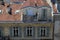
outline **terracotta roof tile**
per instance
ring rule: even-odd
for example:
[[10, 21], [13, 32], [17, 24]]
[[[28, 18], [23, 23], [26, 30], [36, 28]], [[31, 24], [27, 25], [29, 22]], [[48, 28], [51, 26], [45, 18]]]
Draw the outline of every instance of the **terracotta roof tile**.
[[[35, 6], [35, 4], [36, 2], [38, 6], [48, 6], [50, 5], [46, 2], [42, 0], [28, 0], [20, 4], [11, 4], [10, 6], [12, 9], [12, 15], [10, 15], [6, 12], [7, 8], [7, 6], [10, 4], [5, 3], [5, 6], [2, 6], [1, 4], [0, 9], [4, 10], [3, 11], [2, 15], [1, 13], [0, 16], [0, 21], [7, 21], [5, 20], [12, 21], [20, 21], [21, 19], [21, 15], [24, 14], [19, 12], [18, 14], [15, 14], [16, 9], [17, 10], [21, 10], [21, 8], [28, 6]], [[23, 0], [11, 0], [11, 2], [21, 1], [25, 1]], [[56, 9], [54, 5], [53, 6], [54, 11], [56, 11]]]
[[38, 7], [39, 6], [49, 6], [49, 5], [46, 1], [42, 0], [37, 0]]

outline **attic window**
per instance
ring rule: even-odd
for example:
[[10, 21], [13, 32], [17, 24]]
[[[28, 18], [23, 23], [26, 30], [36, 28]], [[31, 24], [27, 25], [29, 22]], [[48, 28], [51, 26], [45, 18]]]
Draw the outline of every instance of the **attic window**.
[[16, 14], [20, 12], [20, 10], [16, 10], [15, 13]]
[[12, 14], [12, 8], [11, 10], [10, 5], [8, 5], [7, 7], [7, 11], [11, 16]]
[[2, 13], [2, 10], [0, 10], [0, 13]]

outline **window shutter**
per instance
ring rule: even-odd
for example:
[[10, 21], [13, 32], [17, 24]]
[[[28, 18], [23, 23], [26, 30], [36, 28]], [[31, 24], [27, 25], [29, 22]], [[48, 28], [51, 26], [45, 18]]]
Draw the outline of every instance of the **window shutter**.
[[35, 36], [35, 27], [32, 27], [32, 34], [34, 38]]
[[49, 37], [50, 28], [48, 26], [46, 31], [47, 37]]
[[21, 37], [22, 35], [22, 28], [20, 26], [18, 29], [18, 36]]
[[11, 26], [10, 31], [10, 35], [12, 38], [14, 33], [13, 32], [13, 28]]
[[37, 34], [39, 38], [41, 35], [41, 27], [38, 27], [38, 34]]
[[24, 37], [28, 36], [27, 35], [27, 29], [28, 28], [24, 27]]

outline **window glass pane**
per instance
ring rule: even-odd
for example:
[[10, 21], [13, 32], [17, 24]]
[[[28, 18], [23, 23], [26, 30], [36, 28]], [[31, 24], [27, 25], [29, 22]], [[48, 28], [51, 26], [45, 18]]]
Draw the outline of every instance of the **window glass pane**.
[[38, 21], [47, 21], [47, 9], [45, 8], [41, 8], [43, 9], [39, 9], [38, 17]]
[[9, 4], [7, 7], [7, 11], [11, 16], [12, 14], [12, 9]]
[[42, 9], [42, 20], [46, 20], [47, 10], [48, 9]]
[[30, 9], [26, 9], [26, 15], [31, 16], [32, 16], [34, 15], [34, 11], [33, 10], [29, 8]]
[[36, 28], [30, 27], [25, 27], [24, 30], [25, 28], [24, 35], [26, 37], [31, 37], [35, 36], [35, 30], [34, 29]]
[[18, 27], [13, 27], [14, 37], [17, 36], [18, 36]]
[[11, 28], [10, 29], [10, 35], [13, 37], [21, 37], [21, 28], [19, 27], [13, 27]]
[[38, 30], [38, 37], [48, 37], [49, 35], [49, 28], [47, 27], [39, 27]]
[[32, 36], [32, 30], [33, 32], [32, 28], [33, 27], [27, 27], [27, 36]]

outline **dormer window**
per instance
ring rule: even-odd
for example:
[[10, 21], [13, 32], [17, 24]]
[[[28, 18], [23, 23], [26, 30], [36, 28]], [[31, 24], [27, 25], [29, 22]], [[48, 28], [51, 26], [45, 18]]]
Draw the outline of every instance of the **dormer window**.
[[0, 13], [2, 13], [2, 10], [0, 10]]
[[16, 10], [15, 13], [16, 14], [20, 12], [20, 10]]
[[7, 8], [7, 12], [11, 15], [12, 15], [12, 9], [8, 4]]

